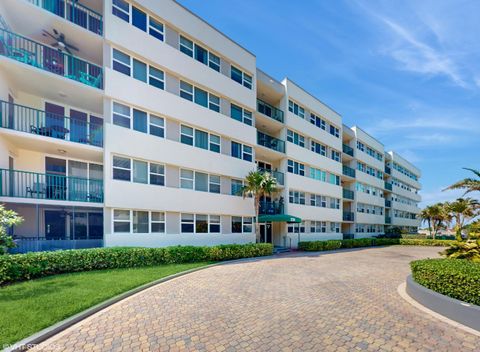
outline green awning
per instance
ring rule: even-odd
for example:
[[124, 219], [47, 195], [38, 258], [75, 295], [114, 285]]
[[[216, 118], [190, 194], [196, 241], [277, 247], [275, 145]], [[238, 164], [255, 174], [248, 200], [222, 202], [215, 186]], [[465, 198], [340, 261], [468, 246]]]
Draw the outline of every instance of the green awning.
[[302, 219], [299, 218], [291, 215], [285, 214], [278, 214], [274, 215], [260, 215], [258, 219], [259, 223], [268, 222], [280, 222], [297, 223], [301, 223]]

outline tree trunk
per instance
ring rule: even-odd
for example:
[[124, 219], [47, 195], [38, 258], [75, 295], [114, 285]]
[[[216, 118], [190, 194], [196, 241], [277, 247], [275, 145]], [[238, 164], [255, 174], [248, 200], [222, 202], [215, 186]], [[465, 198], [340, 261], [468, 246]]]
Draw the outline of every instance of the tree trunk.
[[260, 232], [259, 213], [259, 206], [260, 198], [256, 196], [255, 197], [254, 201], [255, 203], [255, 216], [256, 214], [255, 223], [255, 228], [256, 238], [256, 242], [260, 242]]

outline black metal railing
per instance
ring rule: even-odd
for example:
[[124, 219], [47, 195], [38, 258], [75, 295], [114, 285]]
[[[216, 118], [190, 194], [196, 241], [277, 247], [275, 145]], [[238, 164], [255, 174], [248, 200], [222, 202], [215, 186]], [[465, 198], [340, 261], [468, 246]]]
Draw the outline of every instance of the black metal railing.
[[259, 99], [257, 99], [257, 111], [273, 119], [282, 123], [284, 122], [284, 115], [283, 111]]
[[345, 211], [343, 213], [343, 221], [352, 221], [353, 223], [354, 219], [354, 214], [353, 212]]
[[284, 153], [285, 153], [285, 143], [284, 141], [274, 137], [270, 136], [259, 131], [257, 133], [257, 143], [260, 145], [279, 152]]
[[354, 155], [354, 149], [351, 147], [345, 144], [343, 144], [342, 147], [342, 149], [344, 153], [349, 155], [353, 157]]
[[284, 214], [284, 206], [283, 202], [277, 201], [271, 201], [269, 202], [265, 201], [261, 201], [260, 204], [259, 213], [262, 215], [269, 215]]

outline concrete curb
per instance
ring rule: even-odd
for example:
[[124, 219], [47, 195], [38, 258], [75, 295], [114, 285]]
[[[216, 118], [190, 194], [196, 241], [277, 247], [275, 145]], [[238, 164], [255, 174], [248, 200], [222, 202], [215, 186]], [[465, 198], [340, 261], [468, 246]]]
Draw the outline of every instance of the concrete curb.
[[450, 319], [460, 324], [470, 328], [480, 333], [480, 306], [464, 302], [441, 294], [427, 288], [415, 282], [410, 274], [406, 280], [406, 293], [418, 303], [432, 311]]
[[111, 298], [59, 322], [19, 341], [2, 350], [4, 352], [14, 352], [25, 351], [35, 347], [42, 342], [58, 334], [77, 323], [110, 306], [145, 290], [162, 283], [202, 270], [217, 266], [231, 264], [238, 262], [255, 261], [255, 260], [271, 258], [276, 256], [275, 254], [266, 256], [246, 258], [237, 259], [215, 263], [200, 267], [191, 269], [168, 276], [148, 283], [137, 287], [133, 289]]

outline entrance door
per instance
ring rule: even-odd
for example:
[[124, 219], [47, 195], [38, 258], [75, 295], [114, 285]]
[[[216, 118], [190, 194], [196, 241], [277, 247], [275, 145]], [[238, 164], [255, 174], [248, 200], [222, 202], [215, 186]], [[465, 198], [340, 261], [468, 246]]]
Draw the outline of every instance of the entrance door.
[[45, 236], [47, 240], [51, 240], [66, 239], [66, 220], [65, 222], [66, 217], [64, 211], [59, 211], [45, 210]]
[[46, 157], [46, 182], [47, 198], [50, 199], [62, 200], [66, 200], [66, 160], [48, 157]]
[[267, 223], [265, 224], [260, 224], [260, 242], [263, 243], [272, 243], [272, 225], [271, 223]]
[[64, 107], [54, 104], [46, 102], [45, 105], [45, 110], [46, 114], [45, 121], [45, 127], [42, 129], [40, 134], [56, 138], [65, 139], [66, 130], [64, 126], [65, 122], [65, 111]]

